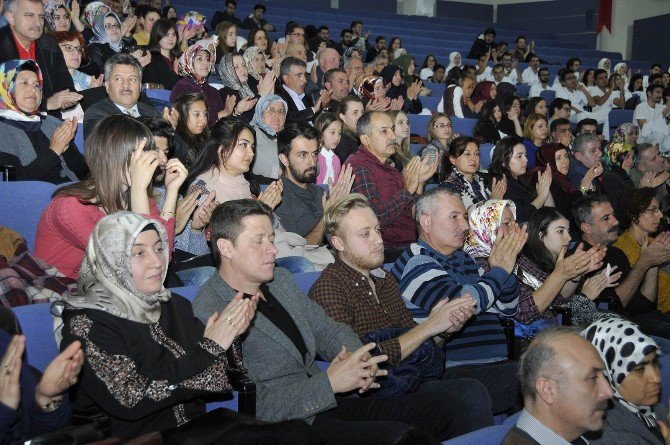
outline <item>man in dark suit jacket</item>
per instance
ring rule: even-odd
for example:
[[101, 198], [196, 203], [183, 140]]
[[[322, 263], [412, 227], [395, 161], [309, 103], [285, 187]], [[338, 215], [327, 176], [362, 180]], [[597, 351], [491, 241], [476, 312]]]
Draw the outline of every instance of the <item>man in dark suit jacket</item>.
[[34, 59], [39, 66], [43, 76], [43, 91], [42, 110], [54, 111], [71, 107], [82, 98], [75, 90], [73, 80], [67, 69], [63, 55], [55, 39], [51, 36], [43, 34], [44, 22], [44, 8], [42, 2], [38, 0], [6, 0], [4, 10], [8, 25], [0, 29], [0, 62], [17, 59]]
[[215, 29], [219, 23], [227, 21], [235, 23], [238, 28], [241, 28], [242, 22], [235, 15], [237, 4], [237, 0], [225, 0], [225, 11], [216, 11], [212, 19], [211, 24], [212, 29]]
[[109, 97], [93, 105], [86, 110], [84, 116], [84, 139], [88, 137], [98, 123], [105, 117], [117, 114], [127, 114], [134, 117], [147, 116], [160, 116], [155, 108], [139, 101], [142, 80], [140, 63], [134, 56], [124, 53], [118, 53], [108, 59], [105, 65], [105, 88]]
[[283, 84], [276, 89], [276, 93], [287, 102], [288, 110], [286, 124], [296, 122], [311, 123], [321, 110], [322, 105], [326, 105], [330, 99], [330, 95], [322, 91], [316, 104], [309, 95], [305, 94], [305, 85], [307, 84], [306, 63], [303, 61], [294, 57], [287, 57], [281, 62], [280, 71]]
[[577, 332], [568, 328], [557, 327], [544, 330], [536, 337], [521, 358], [519, 365], [519, 381], [524, 400], [524, 408], [515, 427], [511, 429], [503, 441], [503, 445], [533, 445], [543, 443], [585, 443], [581, 437], [585, 432], [602, 430], [603, 418], [608, 406], [609, 399], [613, 397], [613, 391], [604, 374], [605, 366], [595, 348]]

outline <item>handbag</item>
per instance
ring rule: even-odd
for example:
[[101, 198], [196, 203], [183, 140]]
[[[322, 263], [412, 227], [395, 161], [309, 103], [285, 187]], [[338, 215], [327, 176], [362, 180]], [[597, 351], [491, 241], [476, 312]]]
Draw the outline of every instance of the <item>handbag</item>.
[[[441, 379], [444, 372], [445, 357], [443, 352], [430, 337], [398, 364], [394, 366], [389, 366], [382, 363], [379, 367], [388, 371], [388, 375], [379, 379], [380, 389], [368, 392], [368, 397], [389, 397], [412, 393], [425, 381]], [[380, 343], [400, 336], [412, 328], [386, 328], [370, 332], [362, 336], [361, 340], [364, 344], [371, 342]]]

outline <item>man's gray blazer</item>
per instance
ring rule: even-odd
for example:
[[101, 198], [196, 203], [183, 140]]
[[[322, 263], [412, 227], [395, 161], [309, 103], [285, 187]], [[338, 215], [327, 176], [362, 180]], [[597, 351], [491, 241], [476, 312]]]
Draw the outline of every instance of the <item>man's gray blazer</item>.
[[[266, 421], [275, 422], [290, 419], [303, 419], [312, 424], [314, 415], [336, 407], [336, 400], [326, 373], [320, 370], [316, 362], [317, 353], [322, 360], [329, 361], [336, 357], [344, 344], [350, 353], [361, 347], [361, 342], [351, 328], [330, 318], [319, 305], [308, 298], [296, 285], [290, 273], [284, 269], [276, 268], [273, 282], [268, 283], [271, 293], [291, 316], [302, 336], [308, 352], [304, 362], [298, 350], [288, 337], [258, 311], [243, 339], [243, 360], [249, 376], [257, 385], [257, 418]], [[205, 323], [214, 311], [221, 312], [237, 293], [216, 273], [202, 287], [193, 303], [194, 314]]]

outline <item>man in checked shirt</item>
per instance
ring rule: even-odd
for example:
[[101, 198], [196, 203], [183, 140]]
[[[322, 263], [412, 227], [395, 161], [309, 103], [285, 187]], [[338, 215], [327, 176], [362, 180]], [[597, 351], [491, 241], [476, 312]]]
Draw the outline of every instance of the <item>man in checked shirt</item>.
[[401, 174], [393, 164], [391, 158], [395, 153], [399, 146], [395, 136], [393, 120], [385, 112], [368, 111], [359, 118], [357, 125], [357, 133], [362, 146], [346, 160], [346, 164], [350, 164], [355, 178], [351, 192], [363, 194], [370, 201], [370, 205], [378, 219], [384, 244], [386, 262], [392, 262], [411, 244], [418, 240], [413, 216], [414, 198], [423, 193], [425, 183], [437, 171], [438, 159], [431, 163], [428, 156], [423, 161], [417, 156], [405, 166]]

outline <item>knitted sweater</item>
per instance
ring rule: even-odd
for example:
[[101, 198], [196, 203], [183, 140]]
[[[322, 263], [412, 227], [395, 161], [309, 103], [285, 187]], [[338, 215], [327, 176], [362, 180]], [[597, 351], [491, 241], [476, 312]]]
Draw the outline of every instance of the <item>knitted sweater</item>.
[[440, 254], [421, 240], [408, 248], [395, 263], [391, 271], [399, 284], [401, 295], [413, 313], [419, 316], [427, 317], [432, 307], [444, 298], [456, 298], [466, 293], [470, 293], [477, 303], [475, 316], [457, 333], [450, 338], [445, 345], [447, 353], [447, 366], [493, 362], [505, 359], [507, 355], [506, 341], [498, 316], [511, 317], [516, 314], [518, 302], [518, 284], [516, 278], [500, 268], [495, 267], [485, 273], [465, 251], [459, 250], [448, 256]]

